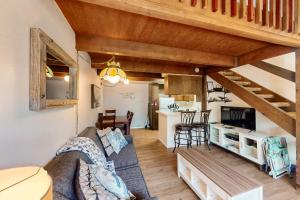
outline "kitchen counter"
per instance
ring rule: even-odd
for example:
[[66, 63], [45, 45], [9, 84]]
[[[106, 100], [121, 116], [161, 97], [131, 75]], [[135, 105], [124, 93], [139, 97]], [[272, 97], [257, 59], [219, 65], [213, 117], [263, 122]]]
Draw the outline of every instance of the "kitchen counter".
[[[174, 148], [174, 139], [175, 129], [175, 125], [181, 123], [181, 116], [180, 112], [172, 112], [167, 109], [165, 110], [161, 110], [157, 111], [159, 120], [159, 139], [166, 148]], [[197, 112], [195, 117], [195, 121], [197, 121], [200, 119], [199, 112]], [[193, 145], [196, 144], [195, 140], [194, 142], [193, 140]]]
[[[180, 116], [180, 111], [176, 112], [173, 112], [169, 110], [160, 110], [156, 111], [157, 113], [162, 115], [169, 116]], [[196, 112], [199, 113], [199, 111]]]

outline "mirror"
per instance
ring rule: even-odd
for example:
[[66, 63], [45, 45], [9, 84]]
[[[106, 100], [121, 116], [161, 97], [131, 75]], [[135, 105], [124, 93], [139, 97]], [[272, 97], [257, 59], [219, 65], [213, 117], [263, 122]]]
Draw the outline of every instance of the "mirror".
[[30, 78], [30, 110], [39, 110], [62, 106], [71, 106], [77, 104], [77, 82], [78, 70], [77, 63], [61, 48], [48, 36], [40, 29], [36, 28], [32, 28], [31, 33]]
[[49, 53], [47, 51], [47, 60], [46, 89], [46, 99], [70, 99], [70, 85], [69, 87], [70, 79], [70, 71], [68, 66], [64, 63], [53, 56]]

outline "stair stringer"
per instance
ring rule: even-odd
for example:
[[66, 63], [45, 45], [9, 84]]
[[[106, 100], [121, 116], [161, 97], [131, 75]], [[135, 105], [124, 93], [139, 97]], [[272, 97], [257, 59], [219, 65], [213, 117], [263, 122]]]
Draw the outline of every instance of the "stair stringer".
[[270, 102], [258, 96], [253, 92], [249, 91], [245, 88], [239, 85], [233, 81], [228, 79], [222, 75], [218, 73], [213, 73], [209, 75], [209, 76], [217, 82], [222, 85], [227, 89], [251, 106], [278, 125], [279, 126], [294, 136], [295, 136], [295, 130], [296, 120], [281, 109], [273, 106]]

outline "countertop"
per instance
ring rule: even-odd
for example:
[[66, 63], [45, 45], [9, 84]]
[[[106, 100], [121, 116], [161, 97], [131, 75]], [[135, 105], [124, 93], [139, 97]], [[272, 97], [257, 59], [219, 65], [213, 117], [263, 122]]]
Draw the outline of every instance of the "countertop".
[[[180, 112], [179, 111], [177, 112], [173, 112], [167, 109], [163, 109], [165, 110], [160, 110], [156, 111], [157, 113], [165, 116], [180, 116]], [[198, 114], [200, 111], [197, 111]]]

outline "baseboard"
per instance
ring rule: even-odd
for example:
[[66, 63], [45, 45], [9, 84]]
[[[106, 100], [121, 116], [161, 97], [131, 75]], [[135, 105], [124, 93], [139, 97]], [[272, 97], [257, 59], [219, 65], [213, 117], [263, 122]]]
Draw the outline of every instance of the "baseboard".
[[146, 127], [142, 126], [144, 127], [131, 127], [131, 129], [144, 129]]

